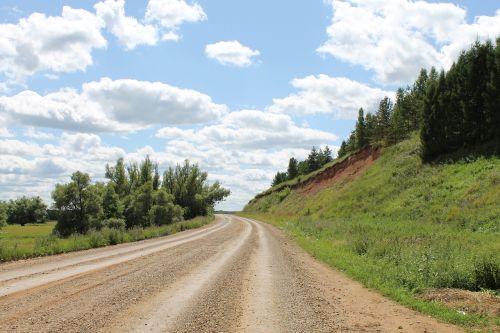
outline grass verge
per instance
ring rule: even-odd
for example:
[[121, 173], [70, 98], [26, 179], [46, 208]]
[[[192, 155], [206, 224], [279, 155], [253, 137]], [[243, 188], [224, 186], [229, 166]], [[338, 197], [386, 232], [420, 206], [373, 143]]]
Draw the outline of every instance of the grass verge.
[[92, 231], [84, 235], [74, 235], [67, 238], [59, 238], [51, 234], [56, 222], [48, 222], [47, 224], [19, 226], [20, 225], [10, 225], [0, 230], [0, 262], [9, 261], [76, 251], [136, 241], [174, 234], [178, 232], [201, 227], [213, 221], [214, 217], [198, 217], [191, 220], [173, 223], [169, 225], [144, 228], [136, 228], [127, 230], [107, 229], [107, 228], [100, 231]]
[[[396, 265], [389, 260], [383, 260], [383, 244], [376, 251], [380, 251], [378, 259], [366, 254], [357, 253], [363, 246], [356, 245], [357, 241], [351, 241], [345, 238], [343, 232], [334, 230], [329, 222], [314, 222], [309, 218], [290, 219], [289, 217], [281, 217], [260, 213], [237, 213], [241, 216], [251, 218], [271, 224], [282, 230], [301, 247], [312, 256], [345, 273], [348, 277], [361, 282], [364, 286], [377, 290], [383, 295], [392, 299], [399, 303], [424, 314], [432, 316], [442, 321], [462, 326], [471, 331], [478, 332], [494, 332], [494, 327], [500, 325], [500, 319], [477, 313], [463, 313], [435, 302], [426, 301], [420, 297], [424, 282], [420, 280], [422, 271], [428, 269], [429, 274], [434, 274], [424, 263], [431, 258], [424, 256], [419, 256], [411, 249], [407, 248], [407, 254], [400, 254], [403, 256], [410, 255], [416, 259], [401, 266]], [[416, 285], [412, 288], [405, 284], [405, 280], [411, 280], [416, 279], [421, 286]], [[385, 243], [387, 237], [383, 237], [381, 243]], [[370, 235], [375, 237], [375, 233]], [[357, 250], [356, 246], [360, 246]]]

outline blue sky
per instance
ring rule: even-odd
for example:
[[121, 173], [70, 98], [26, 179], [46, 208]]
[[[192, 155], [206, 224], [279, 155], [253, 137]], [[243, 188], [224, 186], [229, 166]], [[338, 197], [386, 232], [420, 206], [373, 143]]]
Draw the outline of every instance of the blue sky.
[[262, 1], [107, 0], [97, 1], [3, 1], [0, 8], [0, 200], [30, 193], [40, 195], [50, 202], [50, 192], [56, 182], [66, 182], [70, 173], [78, 169], [88, 172], [98, 181], [103, 178], [104, 164], [122, 156], [132, 162], [148, 154], [165, 168], [189, 157], [234, 192], [220, 208], [238, 209], [255, 194], [268, 186], [275, 171], [285, 168], [289, 156], [304, 158], [311, 147], [329, 145], [335, 149], [352, 129], [358, 107], [373, 110], [384, 95], [391, 96], [396, 88], [411, 83], [420, 67], [449, 67], [460, 51], [478, 38], [482, 40], [500, 35], [500, 5], [494, 0], [453, 2], [396, 0]]

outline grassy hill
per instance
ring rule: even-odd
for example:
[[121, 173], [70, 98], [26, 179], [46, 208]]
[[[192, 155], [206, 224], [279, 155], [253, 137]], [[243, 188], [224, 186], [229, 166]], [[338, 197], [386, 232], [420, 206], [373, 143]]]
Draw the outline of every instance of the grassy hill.
[[246, 206], [242, 214], [272, 223], [286, 231], [308, 252], [359, 281], [408, 306], [446, 321], [471, 327], [498, 327], [500, 312], [498, 294], [500, 287], [500, 157], [464, 158], [455, 163], [422, 164], [419, 157], [419, 139], [415, 137], [383, 150], [369, 149], [330, 164], [319, 173], [298, 179], [260, 194]]

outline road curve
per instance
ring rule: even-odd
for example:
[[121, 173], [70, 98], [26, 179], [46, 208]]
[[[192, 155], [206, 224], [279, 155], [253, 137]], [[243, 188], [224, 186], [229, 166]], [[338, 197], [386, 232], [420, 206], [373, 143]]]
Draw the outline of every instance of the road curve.
[[253, 220], [225, 215], [218, 215], [215, 222], [206, 227], [152, 240], [0, 265], [0, 332], [257, 332], [461, 332], [459, 328], [441, 323], [400, 306], [365, 288], [315, 260], [288, 240], [281, 232], [270, 226]]

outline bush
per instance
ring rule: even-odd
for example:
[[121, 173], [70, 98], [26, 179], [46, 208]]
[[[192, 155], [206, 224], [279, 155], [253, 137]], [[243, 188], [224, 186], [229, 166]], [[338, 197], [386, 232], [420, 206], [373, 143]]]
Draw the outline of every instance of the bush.
[[0, 228], [1, 228], [6, 225], [7, 219], [7, 209], [8, 207], [6, 203], [0, 201]]
[[122, 231], [125, 230], [126, 226], [126, 223], [124, 219], [118, 218], [110, 218], [104, 221], [104, 226], [111, 229], [122, 230]]
[[168, 203], [163, 206], [158, 205], [154, 205], [149, 212], [149, 216], [150, 220], [153, 225], [159, 225], [172, 224], [170, 223], [181, 221], [183, 217], [183, 209], [179, 206], [172, 203]]
[[500, 290], [500, 267], [499, 263], [495, 262], [494, 258], [490, 257], [483, 257], [476, 260], [474, 267], [475, 284], [478, 289], [483, 289]]
[[116, 229], [106, 229], [106, 231], [105, 233], [107, 237], [109, 246], [110, 245], [114, 245], [118, 244], [123, 243], [124, 239], [124, 235], [123, 231]]
[[38, 224], [47, 222], [47, 207], [43, 201], [40, 197], [33, 197], [29, 198], [24, 196], [20, 198], [15, 200], [11, 200], [8, 205], [7, 214], [7, 222], [10, 224], [19, 224], [23, 226], [26, 224], [31, 223]]
[[90, 233], [89, 231], [88, 238], [89, 244], [91, 248], [101, 247], [107, 245], [107, 242], [102, 232], [98, 231], [91, 231]]

